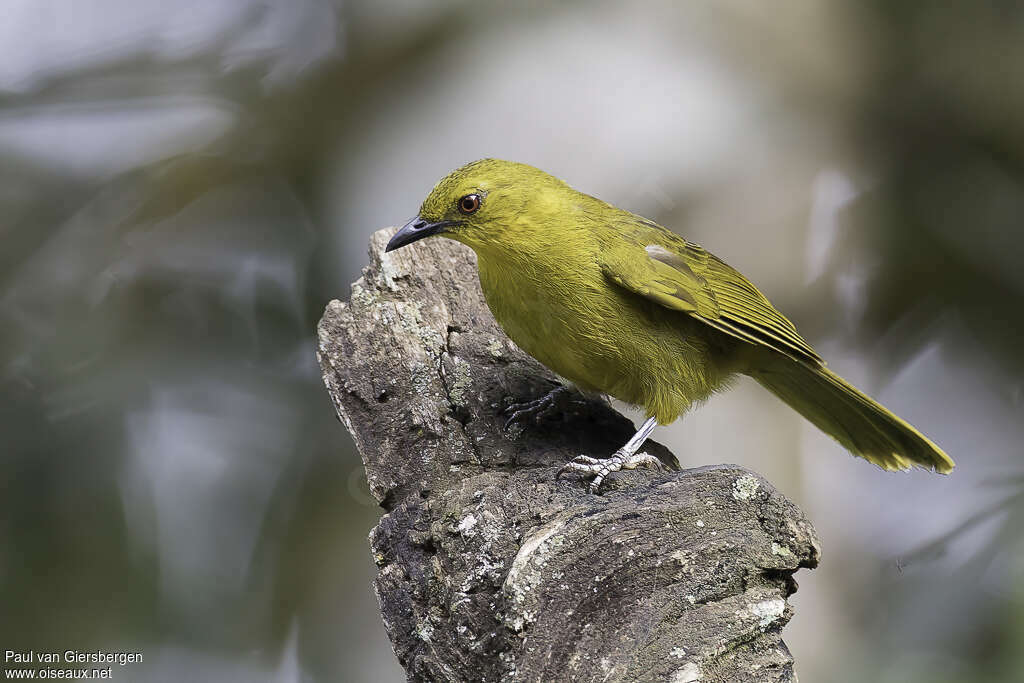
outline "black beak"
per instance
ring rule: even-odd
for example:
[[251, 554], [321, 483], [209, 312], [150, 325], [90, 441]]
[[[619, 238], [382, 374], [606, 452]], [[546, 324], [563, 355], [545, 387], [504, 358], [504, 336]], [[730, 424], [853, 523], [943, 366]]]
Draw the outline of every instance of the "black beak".
[[390, 240], [385, 249], [385, 253], [407, 245], [426, 237], [441, 233], [448, 227], [455, 225], [459, 222], [449, 220], [433, 223], [428, 222], [416, 216], [399, 230]]

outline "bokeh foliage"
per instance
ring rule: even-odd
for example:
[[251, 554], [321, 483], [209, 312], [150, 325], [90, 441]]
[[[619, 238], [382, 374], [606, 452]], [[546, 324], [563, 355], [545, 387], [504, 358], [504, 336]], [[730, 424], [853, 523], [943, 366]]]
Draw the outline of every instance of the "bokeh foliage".
[[[398, 680], [373, 603], [365, 535], [378, 514], [359, 482], [359, 462], [331, 411], [315, 366], [313, 330], [326, 301], [347, 295], [371, 230], [406, 219], [438, 173], [458, 162], [507, 150], [532, 163], [565, 158], [562, 170], [608, 168], [593, 184], [687, 234], [688, 219], [736, 208], [729, 183], [787, 194], [786, 180], [837, 163], [858, 189], [843, 207], [825, 265], [810, 284], [781, 279], [774, 290], [812, 338], [838, 333], [879, 379], [890, 377], [940, 339], [943, 361], [974, 376], [1009, 411], [1022, 409], [1024, 317], [1024, 8], [1000, 1], [824, 3], [814, 12], [742, 2], [635, 5], [618, 33], [622, 11], [609, 4], [443, 4], [307, 2], [228, 3], [183, 25], [187, 40], [160, 31], [189, 11], [111, 1], [103, 19], [136, 39], [83, 47], [62, 60], [25, 57], [23, 74], [0, 83], [0, 403], [3, 447], [0, 451], [0, 641], [16, 649], [145, 649], [148, 681], [181, 677], [251, 680]], [[1019, 680], [1024, 674], [1024, 552], [1018, 526], [1024, 519], [1020, 452], [991, 454], [1006, 476], [980, 493], [978, 509], [904, 554], [907, 567], [832, 589], [860, 627], [855, 641], [821, 657], [849, 663], [837, 680]], [[724, 147], [741, 160], [711, 180], [672, 173], [687, 160], [651, 161], [657, 150], [611, 133], [635, 125], [638, 140], [652, 120], [670, 132], [678, 114], [630, 97], [630, 78], [595, 67], [592, 83], [557, 77], [561, 69], [588, 70], [544, 56], [568, 41], [583, 54], [632, 53], [642, 31], [679, 49], [679, 62], [651, 64], [654, 89], [708, 95], [674, 74], [695, 55], [766, 102], [745, 133], [754, 140], [789, 131], [756, 183], [737, 170], [765, 150]], [[561, 91], [618, 106], [576, 126], [548, 104]], [[12, 13], [11, 31], [39, 32], [39, 53], [76, 41], [60, 30], [44, 30], [29, 9]], [[499, 90], [522, 64], [518, 46], [528, 44], [546, 79], [535, 89]], [[450, 133], [449, 113], [489, 121], [485, 135]], [[752, 235], [800, 254], [808, 235], [797, 231]], [[863, 277], [852, 306], [843, 286], [852, 271]], [[962, 550], [957, 539], [985, 526], [984, 541]], [[52, 1], [50, 22], [73, 16], [70, 4]], [[797, 203], [786, 225], [807, 221], [807, 199]], [[160, 114], [182, 110], [191, 124], [161, 123]], [[638, 193], [633, 170], [658, 168]], [[996, 421], [976, 427], [999, 435], [1016, 426]], [[132, 129], [125, 112], [156, 121]]]

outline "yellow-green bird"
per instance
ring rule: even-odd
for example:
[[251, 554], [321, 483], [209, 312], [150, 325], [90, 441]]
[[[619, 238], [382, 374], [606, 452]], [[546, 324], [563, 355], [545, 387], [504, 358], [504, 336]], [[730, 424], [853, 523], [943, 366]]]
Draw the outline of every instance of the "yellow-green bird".
[[[487, 158], [462, 166], [438, 182], [415, 217], [391, 238], [387, 252], [432, 235], [442, 235], [472, 247], [478, 258], [479, 279], [490, 310], [511, 339], [529, 354], [582, 391], [607, 395], [643, 408], [649, 418], [632, 439], [608, 459], [577, 457], [562, 469], [594, 476], [589, 489], [595, 492], [610, 471], [660, 465], [655, 457], [638, 452], [657, 424], [668, 424], [727, 384], [736, 373], [749, 375], [854, 454], [890, 471], [916, 466], [948, 474], [954, 461], [919, 431], [829, 370], [822, 359], [749, 280], [715, 256], [656, 223], [573, 189], [565, 182], [529, 165]], [[552, 405], [556, 393], [528, 405], [528, 410], [546, 410]]]

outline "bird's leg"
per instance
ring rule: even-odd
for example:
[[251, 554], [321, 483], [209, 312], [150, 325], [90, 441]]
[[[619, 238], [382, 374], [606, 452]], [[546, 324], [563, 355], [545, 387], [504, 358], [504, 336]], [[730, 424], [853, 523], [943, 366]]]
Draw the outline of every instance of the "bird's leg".
[[559, 385], [544, 396], [535, 400], [510, 405], [505, 412], [511, 414], [503, 427], [506, 431], [513, 425], [523, 420], [531, 417], [538, 423], [559, 410], [565, 410], [568, 406], [577, 401], [573, 399], [574, 392], [570, 388], [563, 385]]
[[594, 458], [583, 455], [578, 456], [563, 466], [556, 475], [556, 480], [563, 474], [567, 472], [576, 472], [594, 477], [588, 488], [589, 493], [597, 493], [607, 474], [625, 469], [634, 469], [640, 466], [663, 469], [662, 462], [650, 454], [637, 452], [657, 425], [656, 417], [650, 417], [627, 443], [610, 457], [603, 459]]

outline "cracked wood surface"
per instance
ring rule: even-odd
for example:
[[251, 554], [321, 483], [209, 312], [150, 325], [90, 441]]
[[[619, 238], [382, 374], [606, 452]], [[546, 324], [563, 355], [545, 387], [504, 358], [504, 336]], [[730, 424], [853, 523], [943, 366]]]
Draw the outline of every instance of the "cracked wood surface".
[[[633, 424], [603, 401], [586, 400], [571, 414], [506, 434], [502, 430], [507, 402], [536, 398], [557, 384], [553, 375], [509, 341], [490, 314], [480, 291], [472, 251], [445, 239], [424, 240], [387, 255], [382, 251], [393, 230], [378, 231], [370, 240], [370, 262], [346, 303], [331, 301], [320, 323], [318, 355], [329, 395], [361, 454], [371, 491], [386, 512], [369, 537], [379, 571], [375, 586], [387, 632], [410, 681], [795, 681], [792, 658], [780, 636], [793, 611], [785, 599], [795, 591], [794, 571], [817, 564], [820, 549], [812, 526], [800, 510], [757, 474], [730, 464], [661, 474], [644, 470], [612, 474], [601, 496], [587, 494], [583, 483], [571, 476], [555, 483], [557, 467], [578, 454], [606, 457], [633, 435]], [[650, 441], [644, 450], [666, 460], [675, 459], [664, 447]]]

